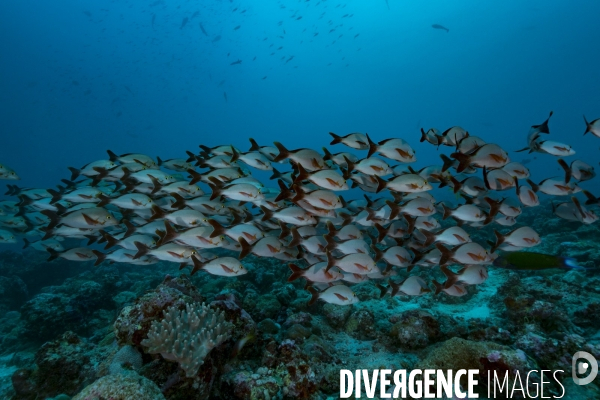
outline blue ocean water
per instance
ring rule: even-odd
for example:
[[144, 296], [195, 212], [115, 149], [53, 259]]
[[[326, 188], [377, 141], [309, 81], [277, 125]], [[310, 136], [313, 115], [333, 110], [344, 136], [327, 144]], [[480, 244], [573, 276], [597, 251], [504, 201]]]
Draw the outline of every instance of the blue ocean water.
[[[250, 137], [265, 146], [279, 140], [289, 149], [308, 147], [320, 151], [322, 147], [367, 156], [363, 152], [330, 145], [329, 131], [342, 135], [354, 132], [368, 133], [375, 142], [392, 137], [405, 139], [416, 152], [415, 168], [441, 164], [440, 149], [420, 140], [420, 129], [460, 127], [508, 151], [512, 160], [526, 163], [534, 182], [565, 174], [553, 155], [513, 151], [525, 147], [530, 126], [542, 123], [553, 110], [548, 139], [568, 144], [577, 152], [566, 161], [581, 160], [597, 168], [600, 139], [585, 131], [584, 114], [589, 121], [600, 117], [599, 55], [595, 47], [600, 31], [598, 2], [529, 1], [521, 2], [358, 0], [247, 1], [239, 0], [184, 1], [153, 0], [146, 2], [120, 1], [4, 2], [0, 4], [0, 163], [17, 171], [21, 180], [1, 182], [34, 188], [51, 188], [70, 175], [67, 167], [79, 168], [92, 161], [107, 158], [106, 150], [122, 153], [141, 153], [168, 159], [199, 152], [198, 146], [231, 145], [247, 151]], [[294, 291], [293, 298], [307, 296], [301, 284], [285, 289], [288, 268], [281, 262], [282, 272], [255, 273], [256, 296], [266, 298], [272, 287], [281, 308], [271, 313], [249, 312], [257, 324], [267, 319], [278, 325], [277, 334], [262, 337], [257, 347], [301, 336], [297, 331], [312, 329], [319, 346], [330, 349], [337, 340], [350, 338], [353, 367], [361, 367], [361, 356], [372, 357], [365, 368], [397, 362], [396, 366], [415, 367], [428, 358], [420, 353], [457, 337], [467, 340], [485, 340], [525, 352], [540, 367], [557, 368], [569, 362], [544, 359], [544, 347], [532, 345], [531, 332], [545, 340], [559, 337], [564, 354], [592, 346], [597, 350], [598, 322], [584, 320], [583, 314], [595, 315], [598, 294], [596, 273], [558, 270], [553, 276], [520, 271], [522, 293], [508, 293], [515, 276], [497, 272], [466, 302], [429, 296], [427, 300], [401, 299], [385, 311], [374, 285], [358, 293], [368, 300], [353, 308], [354, 325], [376, 324], [387, 332], [403, 321], [428, 321], [427, 316], [402, 314], [418, 308], [434, 314], [438, 330], [445, 331], [443, 315], [460, 315], [471, 333], [433, 334], [424, 342], [388, 343], [373, 332], [356, 329], [334, 310], [306, 309], [282, 298], [284, 289]], [[31, 313], [31, 301], [38, 295], [66, 291], [76, 298], [78, 284], [64, 280], [88, 273], [81, 281], [102, 282], [97, 269], [64, 261], [44, 265], [45, 255], [22, 249], [20, 237], [18, 244], [0, 244], [1, 277], [18, 277], [28, 289], [2, 308], [7, 329], [0, 345], [1, 354], [26, 354], [5, 368], [36, 371], [32, 356], [64, 331], [17, 340], [23, 321], [14, 312]], [[571, 221], [568, 225], [554, 217], [550, 200], [569, 200], [540, 195], [544, 206], [523, 213], [522, 224], [534, 227], [544, 240], [542, 252], [573, 257], [587, 268], [599, 268], [598, 223], [582, 228]], [[102, 283], [102, 291], [111, 290], [107, 304], [78, 306], [91, 310], [75, 315], [87, 329], [76, 333], [96, 350], [123, 305], [132, 304], [147, 290], [155, 290], [165, 274], [179, 274], [176, 265], [161, 265], [143, 285], [135, 286], [137, 269], [120, 265], [118, 286]], [[569, 298], [570, 314], [564, 314], [566, 328], [560, 329], [509, 308], [538, 296], [553, 310], [563, 297], [582, 295], [585, 288], [591, 290], [590, 299]], [[205, 276], [194, 281], [207, 301], [230, 291], [246, 299], [253, 298], [249, 291], [228, 283], [213, 283]], [[502, 326], [510, 319], [511, 339], [476, 335], [472, 332]], [[332, 397], [334, 379], [324, 379], [305, 398]], [[64, 391], [71, 397], [103, 374], [94, 370]], [[246, 371], [275, 367], [254, 353], [244, 357]], [[315, 333], [317, 321], [344, 319], [328, 332], [329, 337]], [[238, 379], [220, 378], [224, 383], [212, 398], [233, 398], [227, 387]], [[448, 189], [436, 189], [435, 199], [461, 203]], [[274, 302], [242, 300], [243, 309], [258, 310]], [[598, 178], [580, 183], [580, 187], [600, 196]], [[472, 234], [483, 244], [494, 237], [491, 229]], [[554, 282], [553, 293], [527, 292], [550, 282]], [[236, 398], [266, 398], [261, 390], [238, 394]], [[313, 324], [294, 323], [302, 312], [313, 316]], [[321, 374], [332, 360], [320, 360], [311, 367]], [[376, 351], [362, 349], [371, 339], [383, 343]], [[36, 280], [30, 264], [43, 265], [45, 272]], [[16, 273], [19, 263], [29, 264], [27, 277]], [[296, 398], [305, 396], [299, 392], [276, 392], [278, 396]], [[506, 310], [494, 310], [494, 304], [510, 297]], [[269, 182], [270, 172], [252, 172], [262, 182]], [[409, 354], [400, 360], [392, 357], [394, 347]], [[361, 322], [361, 310], [372, 314], [371, 322]], [[16, 200], [1, 189], [0, 200]], [[250, 269], [261, 270], [260, 261], [253, 260]], [[354, 192], [345, 199], [362, 198], [362, 192]], [[61, 272], [49, 271], [49, 265], [60, 265]], [[111, 359], [95, 354], [98, 363]], [[311, 354], [306, 344], [299, 353]]]
[[[106, 148], [120, 153], [137, 152], [175, 157], [203, 142], [209, 147], [226, 142], [245, 148], [249, 136], [261, 144], [284, 138], [289, 148], [327, 144], [327, 132], [368, 132], [375, 138], [402, 137], [414, 146], [423, 166], [439, 162], [437, 151], [419, 142], [419, 128], [461, 126], [470, 132], [511, 149], [523, 148], [528, 127], [543, 121], [551, 109], [556, 113], [552, 121], [552, 137], [575, 147], [582, 160], [593, 161], [598, 149], [592, 137], [582, 137], [584, 129], [582, 113], [597, 119], [598, 99], [597, 55], [592, 44], [600, 29], [595, 19], [598, 3], [586, 0], [576, 4], [543, 1], [494, 3], [429, 1], [411, 3], [395, 1], [361, 1], [235, 2], [217, 0], [206, 2], [63, 2], [59, 3], [5, 2], [0, 13], [2, 34], [1, 94], [4, 143], [1, 161], [20, 171], [25, 186], [44, 186], [65, 176], [65, 164], [76, 166], [104, 157]], [[450, 32], [431, 28], [432, 23], [447, 26]]]

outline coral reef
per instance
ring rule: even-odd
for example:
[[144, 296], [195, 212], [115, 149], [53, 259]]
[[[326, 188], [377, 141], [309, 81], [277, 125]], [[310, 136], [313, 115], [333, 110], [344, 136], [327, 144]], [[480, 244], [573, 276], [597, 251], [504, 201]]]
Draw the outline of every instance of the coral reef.
[[[600, 341], [597, 335], [600, 317], [600, 278], [594, 270], [511, 271], [489, 267], [489, 279], [459, 299], [446, 295], [380, 297], [381, 291], [370, 282], [353, 285], [353, 289], [362, 302], [345, 307], [321, 302], [308, 306], [309, 296], [300, 280], [285, 284], [288, 273], [278, 262], [248, 256], [245, 262], [250, 274], [239, 278], [221, 278], [199, 272], [191, 277], [163, 262], [147, 268], [119, 265], [93, 269], [68, 267], [60, 279], [51, 279], [48, 287], [40, 285], [34, 274], [46, 261], [9, 255], [0, 267], [0, 289], [6, 294], [0, 305], [0, 350], [8, 387], [0, 395], [14, 400], [74, 396], [79, 399], [122, 398], [134, 392], [138, 398], [167, 399], [323, 399], [338, 396], [340, 369], [459, 368], [477, 369], [481, 372], [526, 371], [530, 369], [570, 370], [571, 356], [577, 351], [586, 351], [600, 359]], [[556, 227], [559, 231], [544, 236], [541, 251], [575, 257], [586, 267], [600, 267], [600, 246], [595, 239], [600, 235], [596, 227], [557, 223], [546, 215], [540, 217], [526, 210], [522, 218], [538, 229]], [[206, 322], [212, 323], [211, 313], [230, 328], [209, 353], [202, 345], [203, 335], [192, 335], [203, 323], [190, 330], [187, 314], [204, 302]], [[183, 354], [172, 356], [167, 346], [148, 346], [149, 342], [172, 332], [169, 343], [180, 337], [180, 347], [192, 336], [197, 343], [195, 362], [183, 367], [169, 359], [185, 358]], [[567, 398], [600, 398], [597, 382], [581, 388], [564, 376]], [[479, 241], [491, 236], [491, 231], [486, 227], [473, 234]], [[17, 263], [24, 263], [23, 274], [18, 274]]]
[[150, 380], [133, 372], [130, 372], [126, 374], [108, 375], [99, 379], [85, 388], [72, 399], [75, 400], [103, 400], [107, 399], [116, 400], [128, 400], [132, 399], [143, 400], [164, 400], [165, 398], [159, 388]]
[[174, 278], [169, 275], [164, 280], [157, 288], [137, 299], [134, 304], [124, 307], [121, 311], [114, 324], [115, 335], [119, 343], [125, 345], [140, 346], [142, 340], [146, 338], [150, 329], [152, 322], [163, 317], [166, 310], [172, 307], [183, 309], [187, 303], [202, 302], [202, 297], [186, 276], [182, 276]]
[[162, 320], [153, 322], [148, 333], [148, 337], [140, 343], [148, 348], [147, 353], [153, 354], [160, 353], [163, 358], [178, 362], [188, 378], [195, 376], [205, 357], [213, 348], [219, 345], [229, 337], [230, 324], [224, 320], [224, 312], [216, 312], [203, 304], [186, 304], [185, 311], [173, 306], [165, 311]]

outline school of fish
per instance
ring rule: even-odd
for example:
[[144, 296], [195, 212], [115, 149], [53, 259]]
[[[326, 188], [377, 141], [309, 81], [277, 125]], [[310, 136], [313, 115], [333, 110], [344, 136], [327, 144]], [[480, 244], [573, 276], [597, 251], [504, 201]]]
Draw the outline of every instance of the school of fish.
[[[591, 225], [599, 219], [592, 209], [600, 200], [576, 184], [594, 178], [594, 167], [578, 159], [568, 163], [562, 158], [576, 154], [570, 145], [548, 140], [550, 115], [544, 123], [530, 127], [526, 148], [517, 150], [551, 154], [564, 169], [565, 176], [548, 178], [535, 184], [523, 163], [511, 161], [508, 152], [497, 144], [489, 143], [457, 126], [442, 132], [435, 129], [421, 130], [421, 142], [426, 141], [439, 149], [450, 148], [449, 154], [440, 154], [442, 163], [417, 170], [410, 165], [418, 160], [412, 147], [400, 137], [373, 142], [368, 134], [354, 133], [342, 137], [332, 133], [332, 145], [348, 146], [354, 152], [319, 152], [309, 148], [290, 150], [277, 141], [273, 146], [259, 146], [252, 138], [247, 153], [227, 144], [211, 148], [201, 145], [198, 154], [188, 151], [186, 158], [164, 160], [141, 154], [117, 155], [108, 150], [108, 159], [94, 161], [80, 168], [70, 168], [72, 176], [56, 189], [22, 188], [9, 184], [7, 195], [18, 196], [18, 201], [0, 201], [0, 243], [16, 243], [21, 236], [26, 246], [49, 253], [49, 261], [59, 257], [74, 261], [112, 262], [148, 265], [163, 261], [178, 263], [181, 267], [229, 278], [248, 273], [242, 262], [248, 254], [286, 261], [291, 271], [288, 281], [304, 278], [312, 299], [345, 306], [359, 301], [350, 285], [372, 279], [384, 294], [417, 296], [429, 292], [444, 292], [453, 297], [467, 294], [466, 286], [485, 283], [490, 266], [510, 268], [576, 267], [575, 263], [539, 253], [540, 265], [535, 265], [537, 253], [519, 254], [523, 250], [540, 244], [540, 234], [525, 225], [504, 234], [495, 229], [495, 239], [483, 244], [472, 241], [467, 230], [492, 224], [502, 227], [515, 225], [523, 207], [539, 206], [538, 192], [567, 199], [552, 205], [558, 217]], [[453, 209], [429, 194], [434, 185], [448, 187], [464, 201]], [[279, 188], [269, 188], [252, 176], [252, 169], [270, 171]], [[446, 279], [440, 283], [431, 272], [429, 281], [412, 272], [416, 268], [427, 271], [439, 267]], [[340, 193], [356, 188], [371, 195], [346, 201]], [[600, 138], [600, 118], [586, 124], [585, 132]], [[19, 180], [19, 176], [11, 169], [0, 164], [0, 179]], [[87, 240], [85, 247], [63, 248], [65, 238]], [[455, 224], [442, 228], [439, 220], [454, 219]], [[410, 274], [399, 282], [395, 277], [401, 271]], [[574, 195], [582, 191], [587, 200], [583, 203]], [[218, 256], [209, 250], [224, 249]], [[290, 171], [281, 172], [287, 163]], [[378, 282], [389, 280], [387, 287]], [[514, 264], [523, 259], [526, 265]]]

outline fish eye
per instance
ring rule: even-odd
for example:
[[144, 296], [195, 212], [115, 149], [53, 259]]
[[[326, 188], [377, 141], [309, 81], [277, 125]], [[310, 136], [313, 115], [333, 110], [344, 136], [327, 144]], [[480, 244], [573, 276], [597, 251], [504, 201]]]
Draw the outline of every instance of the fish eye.
[[109, 216], [107, 216], [106, 219], [111, 219], [111, 217]]

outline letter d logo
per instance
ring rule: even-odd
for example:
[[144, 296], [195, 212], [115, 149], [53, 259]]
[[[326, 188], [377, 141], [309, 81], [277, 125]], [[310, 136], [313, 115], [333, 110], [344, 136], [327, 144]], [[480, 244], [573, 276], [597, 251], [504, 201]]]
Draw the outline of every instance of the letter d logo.
[[[575, 353], [572, 359], [572, 377], [575, 384], [580, 385], [586, 385], [592, 382], [596, 377], [598, 373], [598, 364], [596, 359], [589, 353], [582, 351], [578, 351], [580, 352]], [[583, 378], [579, 378], [577, 374], [583, 374], [590, 370], [591, 366], [591, 371], [588, 377]], [[578, 364], [578, 360], [583, 358], [588, 362], [582, 362]]]

